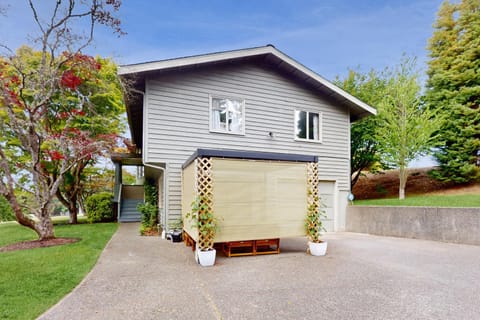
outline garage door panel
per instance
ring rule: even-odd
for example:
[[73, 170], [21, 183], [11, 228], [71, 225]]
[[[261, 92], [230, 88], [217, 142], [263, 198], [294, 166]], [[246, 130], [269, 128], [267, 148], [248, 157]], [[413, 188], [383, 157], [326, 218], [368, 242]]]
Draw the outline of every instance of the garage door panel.
[[320, 193], [319, 196], [322, 204], [327, 207], [334, 207], [334, 195], [332, 194], [325, 194]]
[[323, 226], [326, 230], [326, 231], [330, 232], [335, 230], [335, 211], [336, 213], [335, 206], [336, 206], [335, 199], [335, 181], [319, 181], [319, 198], [320, 196], [322, 206], [326, 216], [322, 220]]
[[333, 215], [335, 214], [334, 209], [330, 207], [331, 208], [323, 208], [324, 214], [325, 212], [325, 216], [324, 220], [334, 220], [335, 216]]
[[327, 221], [323, 221], [323, 226], [325, 230], [324, 231], [328, 232], [332, 232], [334, 229], [334, 221], [332, 220], [325, 220]]

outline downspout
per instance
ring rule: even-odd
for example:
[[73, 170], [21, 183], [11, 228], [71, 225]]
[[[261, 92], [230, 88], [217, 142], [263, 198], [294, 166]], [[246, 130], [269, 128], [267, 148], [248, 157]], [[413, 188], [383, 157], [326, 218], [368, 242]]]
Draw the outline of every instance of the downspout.
[[164, 240], [167, 226], [166, 212], [167, 214], [167, 202], [166, 177], [166, 168], [164, 168], [160, 166], [144, 163], [144, 166], [150, 167], [156, 169], [161, 170], [163, 174], [163, 182], [162, 180], [163, 186], [162, 202], [163, 206], [163, 213], [161, 216], [161, 223], [163, 227], [162, 236]]

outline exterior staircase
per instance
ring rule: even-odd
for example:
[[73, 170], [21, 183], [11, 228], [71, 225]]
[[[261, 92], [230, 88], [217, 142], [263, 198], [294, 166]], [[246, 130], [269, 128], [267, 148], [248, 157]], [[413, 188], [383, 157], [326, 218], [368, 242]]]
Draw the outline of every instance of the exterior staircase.
[[139, 211], [137, 210], [137, 206], [139, 203], [143, 203], [144, 201], [140, 199], [123, 199], [121, 202], [121, 207], [119, 219], [119, 222], [137, 222], [141, 221], [141, 215]]

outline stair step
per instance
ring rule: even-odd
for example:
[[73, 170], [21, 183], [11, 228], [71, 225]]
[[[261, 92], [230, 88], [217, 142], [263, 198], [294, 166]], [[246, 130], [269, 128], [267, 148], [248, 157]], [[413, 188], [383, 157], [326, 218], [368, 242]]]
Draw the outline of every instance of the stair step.
[[119, 220], [121, 222], [137, 222], [141, 220], [141, 215], [139, 211], [137, 209], [138, 204], [143, 203], [144, 201], [140, 199], [124, 199], [121, 203], [121, 210]]
[[139, 222], [140, 220], [140, 218], [121, 218], [120, 217], [119, 222]]
[[122, 215], [141, 215], [141, 213], [137, 211], [121, 211]]

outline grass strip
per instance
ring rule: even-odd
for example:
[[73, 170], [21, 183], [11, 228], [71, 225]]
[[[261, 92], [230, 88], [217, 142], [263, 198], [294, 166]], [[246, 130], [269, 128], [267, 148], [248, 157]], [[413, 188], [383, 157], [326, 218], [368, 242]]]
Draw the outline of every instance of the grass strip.
[[[55, 236], [60, 237], [82, 238], [80, 242], [58, 246], [0, 253], [0, 319], [34, 319], [44, 312], [77, 286], [94, 265], [103, 249], [118, 227], [117, 223], [105, 223], [101, 224], [55, 225]], [[0, 246], [2, 246], [20, 241], [33, 240], [37, 238], [34, 232], [15, 223], [0, 224]]]
[[353, 205], [372, 206], [410, 206], [433, 207], [480, 207], [480, 195], [470, 194], [465, 194], [463, 195], [433, 195], [411, 196], [407, 197], [403, 200], [399, 200], [398, 198], [377, 199], [361, 200], [355, 200]]

